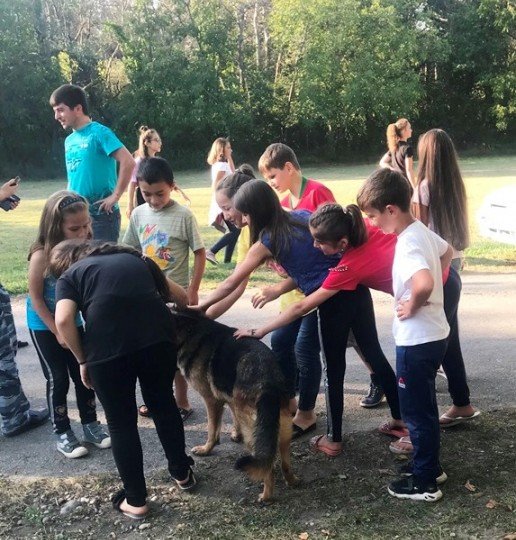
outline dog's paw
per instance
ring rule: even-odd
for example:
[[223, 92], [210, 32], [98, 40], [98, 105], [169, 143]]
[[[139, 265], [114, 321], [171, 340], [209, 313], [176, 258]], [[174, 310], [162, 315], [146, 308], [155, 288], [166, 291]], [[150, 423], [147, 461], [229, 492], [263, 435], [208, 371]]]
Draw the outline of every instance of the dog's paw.
[[289, 475], [284, 477], [285, 481], [285, 482], [289, 487], [293, 487], [297, 486], [301, 483], [300, 479], [293, 474], [291, 474]]
[[198, 445], [200, 446], [196, 446], [191, 449], [192, 453], [198, 456], [204, 456], [209, 455], [213, 447], [210, 445]]
[[262, 492], [259, 497], [257, 501], [260, 505], [265, 506], [267, 506], [273, 504], [274, 501], [272, 497], [268, 496], [266, 497]]
[[241, 433], [235, 429], [233, 428], [231, 431], [230, 435], [230, 439], [234, 442], [236, 443], [240, 443], [243, 441], [243, 437]]

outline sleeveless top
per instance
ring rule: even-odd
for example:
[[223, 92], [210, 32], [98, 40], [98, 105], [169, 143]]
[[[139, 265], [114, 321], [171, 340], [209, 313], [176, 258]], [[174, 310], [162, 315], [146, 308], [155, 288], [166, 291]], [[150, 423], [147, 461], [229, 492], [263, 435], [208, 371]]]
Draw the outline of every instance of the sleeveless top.
[[[34, 308], [30, 295], [26, 299], [26, 307], [27, 325], [30, 330], [50, 330], [38, 314]], [[45, 304], [51, 313], [55, 315], [55, 305], [56, 307], [55, 293], [57, 280], [52, 276], [44, 277], [44, 283], [43, 296]], [[78, 327], [83, 325], [83, 321], [80, 313], [78, 313], [75, 320], [76, 324]]]

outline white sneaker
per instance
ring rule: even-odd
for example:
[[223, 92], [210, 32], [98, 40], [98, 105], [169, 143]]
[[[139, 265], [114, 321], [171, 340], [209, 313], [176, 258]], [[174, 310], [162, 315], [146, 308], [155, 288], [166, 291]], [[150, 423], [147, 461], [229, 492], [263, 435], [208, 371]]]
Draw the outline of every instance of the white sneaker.
[[87, 449], [83, 446], [80, 443], [71, 429], [61, 434], [57, 435], [57, 450], [62, 453], [65, 457], [70, 458], [79, 458], [85, 456], [89, 453]]

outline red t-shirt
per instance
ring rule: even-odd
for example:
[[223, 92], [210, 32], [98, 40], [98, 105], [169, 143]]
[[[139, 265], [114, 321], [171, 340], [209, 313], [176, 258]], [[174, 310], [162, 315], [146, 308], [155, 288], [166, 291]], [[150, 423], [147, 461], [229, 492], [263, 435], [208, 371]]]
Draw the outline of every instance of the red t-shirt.
[[397, 237], [393, 234], [385, 234], [380, 228], [373, 226], [366, 218], [365, 222], [368, 233], [368, 240], [362, 246], [347, 249], [337, 267], [330, 269], [328, 276], [322, 285], [323, 288], [333, 290], [355, 290], [359, 284], [393, 295], [392, 280], [392, 267]]
[[[368, 232], [368, 241], [357, 248], [349, 248], [344, 254], [337, 267], [330, 269], [328, 276], [320, 287], [330, 290], [354, 290], [361, 285], [393, 295], [392, 276], [392, 267], [397, 239], [396, 234], [386, 234], [379, 228], [371, 224], [369, 220], [365, 219], [366, 228]], [[443, 273], [443, 284], [445, 284], [449, 276], [449, 266]]]
[[336, 202], [331, 190], [319, 182], [312, 179], [308, 179], [303, 192], [299, 201], [296, 207], [292, 209], [290, 202], [290, 194], [281, 200], [281, 205], [286, 208], [291, 209], [300, 210], [304, 209], [313, 212], [323, 203], [332, 202]]

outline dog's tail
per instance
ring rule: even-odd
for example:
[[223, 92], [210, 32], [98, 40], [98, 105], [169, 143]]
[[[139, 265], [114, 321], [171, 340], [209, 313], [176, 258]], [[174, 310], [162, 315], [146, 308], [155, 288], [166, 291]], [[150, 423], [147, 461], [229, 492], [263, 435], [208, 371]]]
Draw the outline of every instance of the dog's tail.
[[246, 472], [253, 480], [261, 480], [264, 476], [273, 466], [277, 451], [278, 441], [281, 399], [279, 394], [275, 392], [264, 392], [261, 396], [257, 403], [257, 415], [254, 438], [254, 451], [253, 455], [246, 455], [239, 458], [235, 464], [235, 468]]

